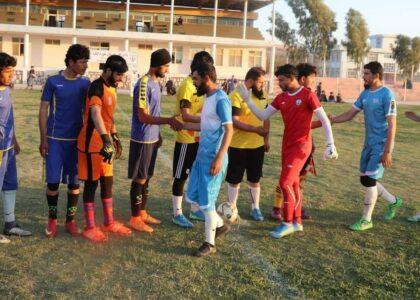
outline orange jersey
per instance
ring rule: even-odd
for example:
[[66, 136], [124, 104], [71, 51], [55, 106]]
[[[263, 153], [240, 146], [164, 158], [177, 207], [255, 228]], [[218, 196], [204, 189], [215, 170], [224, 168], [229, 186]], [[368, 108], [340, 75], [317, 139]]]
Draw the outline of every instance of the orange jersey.
[[113, 116], [117, 101], [116, 90], [115, 88], [108, 85], [101, 76], [91, 83], [89, 89], [85, 107], [83, 125], [82, 129], [78, 137], [78, 150], [87, 153], [98, 153], [103, 146], [103, 143], [99, 133], [96, 129], [91, 114], [91, 108], [94, 106], [101, 106], [101, 114], [107, 133], [110, 134], [114, 123]]

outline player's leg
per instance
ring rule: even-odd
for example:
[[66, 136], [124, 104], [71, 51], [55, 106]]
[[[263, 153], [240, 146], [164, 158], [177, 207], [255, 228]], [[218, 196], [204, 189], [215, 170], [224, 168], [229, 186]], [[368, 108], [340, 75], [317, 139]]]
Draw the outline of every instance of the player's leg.
[[103, 207], [104, 225], [102, 228], [103, 231], [115, 233], [126, 236], [131, 234], [131, 230], [120, 222], [114, 220], [113, 209], [113, 191], [112, 193], [113, 183], [112, 164], [108, 164], [103, 162], [103, 172], [100, 178], [101, 198]]
[[60, 141], [48, 138], [47, 140], [48, 144], [48, 154], [45, 159], [46, 175], [46, 181], [47, 185], [46, 190], [46, 195], [48, 207], [48, 222], [45, 231], [46, 236], [51, 238], [56, 236], [57, 228], [57, 207], [59, 195], [59, 185], [61, 181], [61, 175], [63, 167], [63, 151], [62, 146]]
[[[193, 203], [190, 203], [190, 211], [189, 218], [193, 220], [200, 221], [204, 222], [205, 218], [204, 214], [203, 213], [197, 205]], [[189, 159], [189, 165], [190, 163], [189, 169], [190, 171], [197, 155], [199, 144], [197, 141], [196, 143], [194, 143], [191, 149], [191, 159]]]
[[247, 154], [245, 149], [230, 147], [228, 151], [228, 156], [229, 160], [227, 170], [226, 180], [227, 184], [227, 188], [228, 200], [231, 206], [235, 209], [237, 208], [237, 201], [239, 194], [240, 188], [240, 184], [243, 178], [246, 166]]
[[74, 217], [77, 211], [77, 207], [80, 190], [78, 178], [77, 173], [77, 142], [75, 141], [73, 142], [63, 142], [64, 149], [64, 153], [62, 181], [63, 183], [67, 184], [67, 202], [66, 219], [66, 223], [65, 228], [68, 233], [74, 236], [78, 236], [81, 232], [76, 223]]
[[[300, 178], [300, 188], [302, 195], [303, 193], [303, 185], [306, 180], [307, 176], [308, 173], [312, 173], [315, 174], [314, 163], [313, 157], [314, 147], [313, 147], [310, 155], [304, 165], [300, 173], [299, 180]], [[302, 207], [302, 219], [311, 219], [311, 215], [305, 210]]]
[[5, 172], [1, 179], [2, 183], [2, 192], [4, 215], [4, 234], [6, 235], [29, 236], [33, 234], [31, 232], [22, 228], [21, 227], [16, 220], [15, 216], [15, 212], [16, 194], [18, 186], [17, 174], [16, 161], [15, 157], [14, 150], [8, 150], [3, 157], [2, 163], [6, 164], [5, 168]]
[[159, 148], [157, 143], [149, 144], [151, 155], [147, 157], [146, 165], [147, 171], [147, 179], [145, 183], [144, 182], [144, 187], [142, 195], [142, 202], [140, 206], [140, 215], [144, 222], [148, 224], [158, 225], [162, 222], [156, 218], [152, 216], [147, 212], [146, 207], [148, 201], [149, 195], [149, 185], [150, 181], [154, 174], [155, 165]]
[[260, 180], [262, 176], [262, 172], [264, 159], [265, 150], [263, 146], [255, 149], [247, 149], [248, 154], [247, 157], [247, 163], [246, 168], [247, 174], [248, 188], [251, 201], [251, 216], [254, 220], [259, 221], [263, 221], [264, 219], [259, 206], [261, 189], [260, 184]]
[[141, 205], [142, 205], [145, 186], [147, 179], [147, 174], [148, 170], [146, 162], [146, 157], [148, 154], [147, 152], [150, 147], [147, 147], [148, 144], [143, 144], [130, 141], [130, 146], [128, 168], [128, 177], [132, 180], [131, 184], [130, 193], [131, 213], [131, 217], [129, 223], [130, 227], [138, 231], [148, 232], [149, 233], [153, 232], [153, 228], [147, 225], [143, 220], [140, 215]]

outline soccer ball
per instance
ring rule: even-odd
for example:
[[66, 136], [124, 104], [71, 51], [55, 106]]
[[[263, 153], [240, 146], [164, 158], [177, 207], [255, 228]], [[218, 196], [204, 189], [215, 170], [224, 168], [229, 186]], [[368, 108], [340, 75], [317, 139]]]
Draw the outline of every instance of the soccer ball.
[[231, 224], [237, 221], [238, 217], [238, 211], [236, 207], [235, 208], [231, 206], [232, 205], [228, 202], [223, 202], [225, 203], [222, 203], [218, 206], [217, 211], [220, 216], [229, 223]]

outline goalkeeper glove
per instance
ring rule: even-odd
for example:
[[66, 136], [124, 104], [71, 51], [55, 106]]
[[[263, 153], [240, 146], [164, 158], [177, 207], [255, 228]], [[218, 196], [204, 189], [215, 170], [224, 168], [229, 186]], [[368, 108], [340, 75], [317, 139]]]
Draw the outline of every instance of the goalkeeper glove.
[[111, 137], [113, 142], [113, 146], [116, 151], [115, 155], [115, 159], [119, 159], [121, 157], [122, 153], [123, 150], [122, 145], [117, 132], [113, 133], [111, 133]]
[[334, 144], [328, 144], [326, 149], [324, 153], [324, 159], [336, 159], [338, 158], [338, 154], [336, 148]]
[[101, 150], [100, 151], [100, 156], [101, 154], [104, 158], [103, 161], [109, 163], [107, 164], [111, 164], [112, 158], [114, 154], [114, 150], [113, 148], [108, 134], [102, 134], [101, 137], [103, 144], [103, 146]]

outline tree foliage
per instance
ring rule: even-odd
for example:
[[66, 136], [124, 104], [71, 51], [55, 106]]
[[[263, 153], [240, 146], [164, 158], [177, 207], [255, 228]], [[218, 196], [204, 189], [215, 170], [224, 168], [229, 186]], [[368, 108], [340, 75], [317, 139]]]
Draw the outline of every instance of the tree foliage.
[[393, 57], [398, 64], [403, 76], [407, 78], [411, 76], [412, 71], [416, 72], [418, 70], [420, 62], [420, 38], [416, 37], [412, 39], [410, 37], [403, 35], [398, 35], [396, 41], [395, 45], [392, 49]]

